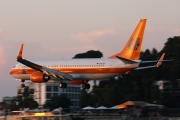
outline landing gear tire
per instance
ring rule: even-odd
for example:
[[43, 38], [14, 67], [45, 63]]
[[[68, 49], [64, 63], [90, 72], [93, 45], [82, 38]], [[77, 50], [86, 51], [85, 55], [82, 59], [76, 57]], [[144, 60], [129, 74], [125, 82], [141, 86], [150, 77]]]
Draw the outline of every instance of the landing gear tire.
[[21, 88], [25, 88], [25, 84], [21, 84]]
[[25, 88], [26, 87], [24, 83], [25, 81], [26, 80], [21, 80], [19, 81], [23, 83], [19, 86], [22, 88]]
[[62, 88], [67, 88], [67, 83], [59, 83], [59, 87]]
[[82, 88], [85, 89], [90, 89], [90, 84], [82, 84]]

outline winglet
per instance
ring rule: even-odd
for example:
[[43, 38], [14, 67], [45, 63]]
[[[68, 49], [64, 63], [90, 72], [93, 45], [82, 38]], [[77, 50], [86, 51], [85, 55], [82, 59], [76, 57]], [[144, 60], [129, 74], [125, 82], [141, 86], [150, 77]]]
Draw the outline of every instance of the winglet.
[[163, 53], [160, 59], [159, 60], [159, 61], [156, 65], [156, 67], [159, 67], [161, 65], [165, 55], [165, 53]]
[[22, 44], [19, 51], [17, 58], [18, 60], [21, 59], [22, 59], [22, 55], [23, 49], [24, 44]]

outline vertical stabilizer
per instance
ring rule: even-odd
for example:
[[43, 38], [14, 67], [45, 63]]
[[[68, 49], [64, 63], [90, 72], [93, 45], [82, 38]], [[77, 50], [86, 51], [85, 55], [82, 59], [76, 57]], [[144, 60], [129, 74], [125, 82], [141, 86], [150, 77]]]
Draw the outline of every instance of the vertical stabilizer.
[[128, 41], [124, 47], [122, 51], [110, 57], [111, 58], [115, 58], [116, 56], [128, 59], [134, 60], [138, 60], [140, 56], [141, 49], [143, 38], [145, 27], [146, 23], [146, 19], [141, 19], [139, 23], [132, 34]]

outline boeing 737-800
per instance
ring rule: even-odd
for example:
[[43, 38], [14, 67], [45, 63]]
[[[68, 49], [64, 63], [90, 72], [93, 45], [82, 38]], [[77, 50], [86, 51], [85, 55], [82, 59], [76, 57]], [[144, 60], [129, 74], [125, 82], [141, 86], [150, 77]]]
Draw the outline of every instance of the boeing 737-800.
[[[30, 80], [33, 82], [42, 83], [47, 82], [50, 80], [55, 80], [59, 81], [59, 87], [62, 88], [66, 88], [68, 84], [63, 81], [68, 80], [69, 80], [71, 84], [82, 84], [82, 88], [86, 89], [90, 89], [90, 84], [88, 84], [89, 79], [90, 80], [99, 80], [107, 78], [115, 77], [129, 72], [133, 70], [150, 68], [153, 67], [159, 67], [161, 64], [163, 60], [165, 54], [164, 53], [160, 59], [161, 60], [156, 60], [157, 64], [153, 66], [142, 67], [138, 67], [140, 63], [147, 62], [139, 60], [141, 49], [143, 38], [146, 23], [146, 19], [141, 19], [131, 36], [122, 50], [118, 53], [109, 57], [110, 58], [93, 58], [87, 59], [89, 58], [73, 59], [64, 59], [44, 60], [30, 61], [23, 58], [22, 56], [23, 48], [23, 44], [21, 45], [17, 58], [18, 63], [10, 70], [10, 74], [17, 80], [23, 82], [22, 87], [25, 87], [24, 82], [26, 80]], [[146, 61], [149, 62], [153, 62], [151, 61]]]

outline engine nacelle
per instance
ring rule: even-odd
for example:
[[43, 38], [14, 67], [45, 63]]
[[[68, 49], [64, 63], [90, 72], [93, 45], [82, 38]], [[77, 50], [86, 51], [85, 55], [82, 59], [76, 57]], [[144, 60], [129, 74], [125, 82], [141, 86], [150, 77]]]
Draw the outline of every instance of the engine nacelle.
[[46, 81], [50, 80], [50, 76], [47, 75], [43, 73], [39, 72], [35, 72], [30, 75], [30, 80], [33, 82], [39, 83], [48, 82]]
[[73, 84], [84, 84], [84, 81], [82, 80], [71, 80], [70, 83]]

